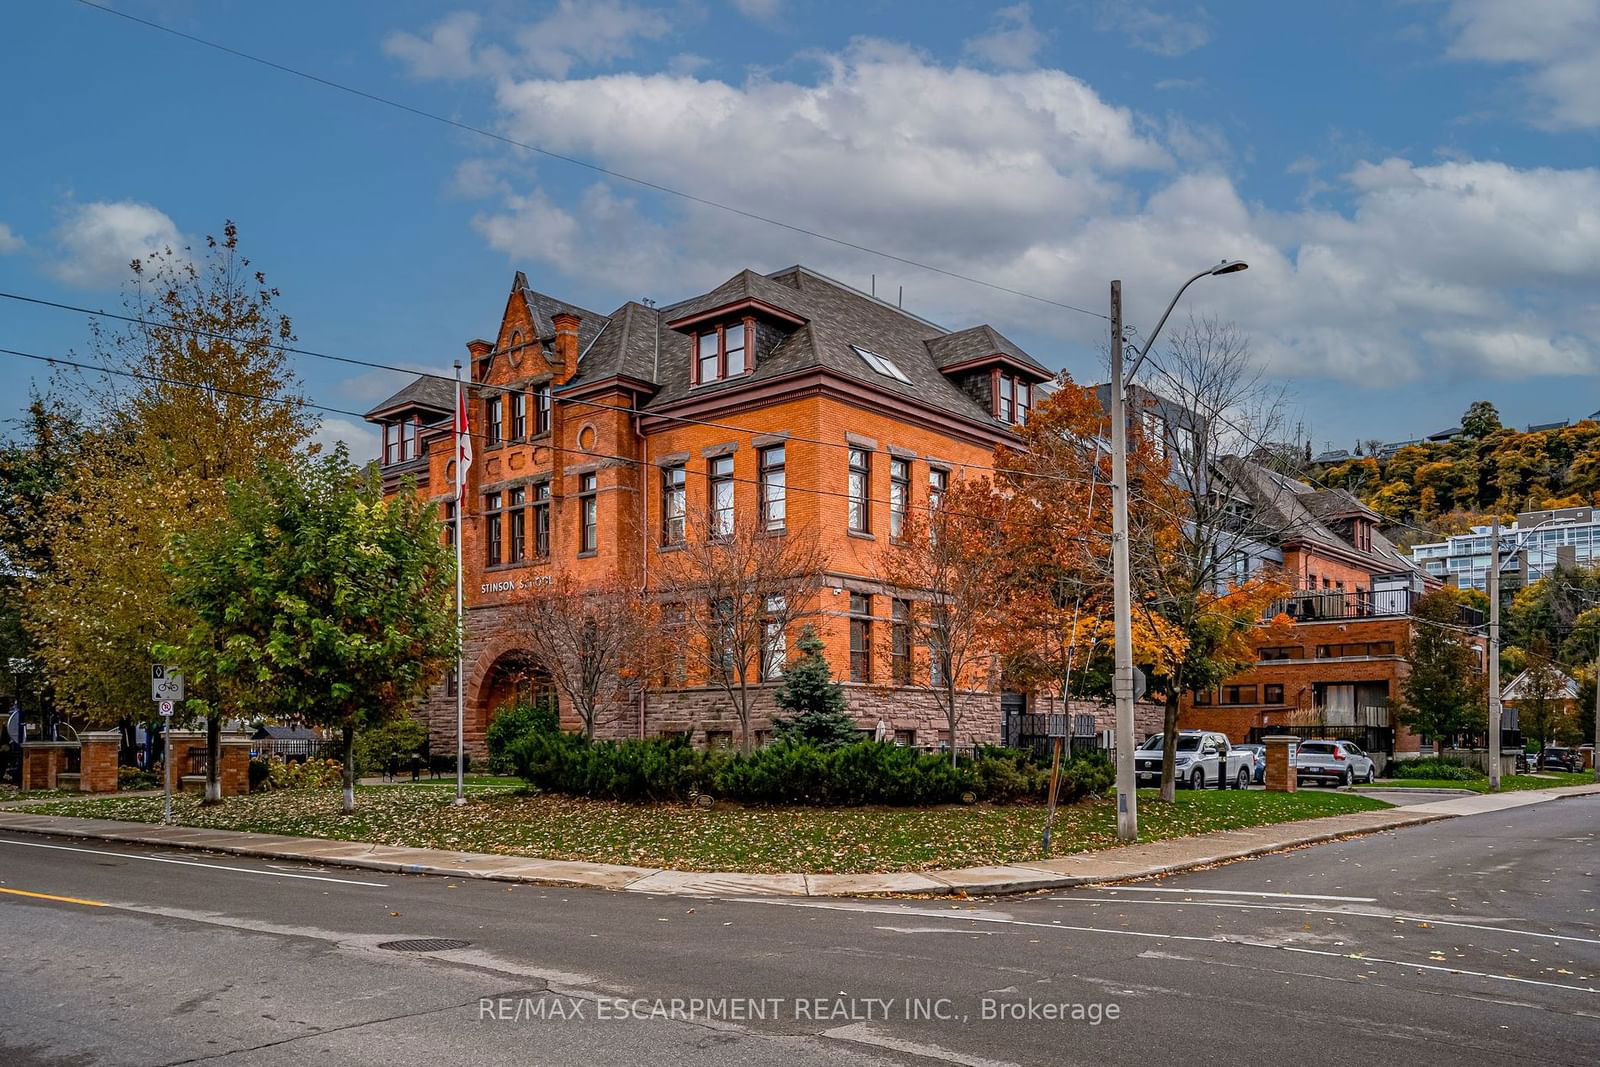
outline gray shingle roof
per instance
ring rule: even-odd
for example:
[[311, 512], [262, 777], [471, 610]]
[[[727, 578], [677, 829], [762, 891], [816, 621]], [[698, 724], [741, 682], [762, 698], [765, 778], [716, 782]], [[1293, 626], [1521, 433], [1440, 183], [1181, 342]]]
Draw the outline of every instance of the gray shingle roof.
[[1052, 373], [1030, 355], [990, 326], [985, 324], [943, 335], [926, 343], [937, 366], [943, 368], [1001, 353], [1026, 366], [1033, 368], [1046, 377], [1053, 377]]
[[381, 412], [400, 410], [409, 407], [417, 407], [449, 414], [454, 408], [454, 383], [445, 377], [433, 375], [422, 375], [382, 402], [367, 411], [365, 417], [370, 418]]
[[[1220, 458], [1216, 466], [1228, 484], [1243, 494], [1253, 504], [1259, 529], [1269, 540], [1302, 539], [1347, 551], [1361, 552], [1322, 517], [1359, 512], [1377, 520], [1381, 518], [1343, 489], [1318, 490], [1306, 483], [1274, 471], [1258, 463], [1232, 456]], [[1371, 551], [1362, 553], [1374, 557], [1374, 564], [1400, 570], [1415, 570], [1415, 565], [1381, 534], [1374, 530]]]

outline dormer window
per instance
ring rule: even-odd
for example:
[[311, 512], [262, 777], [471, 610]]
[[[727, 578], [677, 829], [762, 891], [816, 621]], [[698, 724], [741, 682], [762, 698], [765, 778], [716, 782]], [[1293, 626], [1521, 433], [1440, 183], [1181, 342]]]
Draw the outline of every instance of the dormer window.
[[750, 368], [748, 321], [704, 329], [695, 335], [694, 384], [701, 384], [718, 381], [747, 372]]
[[1008, 425], [1026, 422], [1031, 409], [1031, 384], [1007, 372], [996, 372], [995, 399], [994, 413], [999, 420]]
[[419, 447], [420, 421], [416, 415], [406, 419], [383, 423], [383, 461], [385, 465], [391, 465], [415, 459], [420, 455]]

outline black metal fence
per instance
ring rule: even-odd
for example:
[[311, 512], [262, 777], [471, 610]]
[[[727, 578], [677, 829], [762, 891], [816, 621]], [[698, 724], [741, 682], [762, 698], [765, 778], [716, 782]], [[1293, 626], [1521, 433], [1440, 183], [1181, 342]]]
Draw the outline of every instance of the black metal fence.
[[1007, 747], [1031, 751], [1043, 759], [1051, 756], [1056, 738], [1062, 740], [1064, 753], [1108, 752], [1106, 738], [1096, 728], [1096, 718], [1091, 714], [1041, 713], [1011, 712], [1005, 717], [1003, 739]]
[[251, 753], [252, 758], [270, 759], [279, 758], [287, 762], [304, 762], [311, 759], [324, 760], [342, 760], [341, 742], [336, 740], [313, 738], [274, 739], [263, 738], [252, 741]]
[[[1387, 590], [1302, 590], [1269, 605], [1265, 614], [1268, 619], [1281, 614], [1298, 621], [1341, 620], [1407, 616], [1411, 614], [1416, 595], [1412, 590], [1403, 588]], [[1485, 624], [1483, 611], [1460, 605], [1457, 614], [1457, 624], [1469, 627], [1479, 627]]]
[[1394, 749], [1394, 729], [1387, 726], [1349, 725], [1341, 726], [1310, 725], [1306, 726], [1279, 726], [1255, 727], [1250, 730], [1248, 739], [1250, 743], [1261, 744], [1268, 736], [1290, 736], [1305, 740], [1322, 739], [1351, 741], [1370, 755], [1382, 755], [1392, 757]]

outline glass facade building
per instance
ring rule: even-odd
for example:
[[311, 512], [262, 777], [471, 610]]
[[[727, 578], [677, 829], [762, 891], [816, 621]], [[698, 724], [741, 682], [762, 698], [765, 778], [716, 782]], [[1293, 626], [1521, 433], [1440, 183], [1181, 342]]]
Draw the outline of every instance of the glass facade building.
[[[1583, 567], [1594, 566], [1600, 545], [1600, 514], [1590, 507], [1519, 513], [1516, 523], [1501, 528], [1502, 581], [1533, 582], [1545, 577], [1558, 563]], [[1486, 590], [1490, 556], [1491, 527], [1479, 525], [1469, 533], [1452, 536], [1441, 542], [1418, 545], [1411, 550], [1413, 560], [1428, 574], [1464, 588]], [[1519, 578], [1510, 578], [1509, 571], [1515, 571]]]

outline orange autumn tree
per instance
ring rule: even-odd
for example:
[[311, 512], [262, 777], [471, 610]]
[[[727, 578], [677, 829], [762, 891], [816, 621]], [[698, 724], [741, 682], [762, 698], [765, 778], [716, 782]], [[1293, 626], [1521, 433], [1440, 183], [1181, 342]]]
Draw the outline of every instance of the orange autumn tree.
[[[1113, 648], [1112, 585], [1109, 564], [1111, 537], [1109, 427], [1095, 391], [1062, 376], [1057, 389], [1039, 403], [1021, 428], [1022, 448], [999, 446], [994, 457], [1003, 498], [1005, 549], [996, 576], [1007, 592], [1007, 624], [998, 635], [1008, 680], [1052, 693], [1066, 710], [1072, 693], [1083, 691], [1082, 675], [1092, 664], [1103, 667]], [[1185, 635], [1150, 606], [1153, 598], [1136, 582], [1136, 608], [1133, 619], [1134, 659], [1154, 675], [1167, 676], [1185, 655]], [[1130, 517], [1132, 544], [1172, 546], [1178, 536], [1172, 510], [1145, 509]], [[1130, 443], [1129, 476], [1136, 484], [1165, 484], [1166, 466], [1150, 442], [1137, 437]]]

